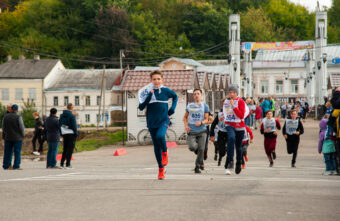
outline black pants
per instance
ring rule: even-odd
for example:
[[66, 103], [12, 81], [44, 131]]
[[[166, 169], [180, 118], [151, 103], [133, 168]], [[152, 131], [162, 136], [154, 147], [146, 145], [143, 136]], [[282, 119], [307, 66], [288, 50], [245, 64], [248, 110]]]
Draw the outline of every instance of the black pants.
[[36, 150], [36, 142], [38, 139], [39, 147], [39, 152], [42, 152], [43, 150], [43, 134], [41, 130], [36, 131], [34, 132], [34, 136], [32, 140], [33, 150], [34, 153]]
[[219, 131], [218, 132], [218, 144], [219, 160], [220, 160], [225, 156], [226, 152], [226, 148], [227, 148], [226, 146], [228, 138], [228, 136], [227, 132]]
[[204, 153], [204, 160], [208, 159], [207, 158], [208, 149], [209, 135], [209, 126], [207, 126], [206, 134], [207, 133], [205, 144]]
[[60, 165], [63, 166], [64, 164], [65, 158], [66, 160], [66, 166], [70, 166], [72, 155], [75, 145], [76, 140], [76, 136], [73, 134], [65, 134], [67, 135], [63, 135], [63, 152]]
[[339, 174], [340, 172], [340, 140], [338, 137], [336, 140], [336, 147], [335, 145], [336, 149], [335, 156], [336, 165], [336, 169]]
[[293, 154], [292, 160], [292, 164], [295, 164], [296, 162], [296, 160], [298, 149], [300, 138], [300, 136], [298, 135], [288, 135], [288, 138], [286, 139], [287, 147], [287, 153], [289, 154]]

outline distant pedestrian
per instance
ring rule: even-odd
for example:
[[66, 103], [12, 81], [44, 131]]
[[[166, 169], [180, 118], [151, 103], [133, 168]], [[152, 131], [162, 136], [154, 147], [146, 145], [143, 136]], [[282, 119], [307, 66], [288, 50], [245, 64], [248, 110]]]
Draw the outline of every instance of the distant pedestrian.
[[60, 168], [56, 166], [57, 162], [56, 157], [58, 152], [60, 140], [60, 133], [59, 120], [57, 116], [57, 109], [53, 108], [50, 111], [50, 116], [46, 119], [45, 123], [45, 127], [46, 137], [48, 145], [47, 162], [46, 168]]
[[[6, 114], [3, 120], [2, 125], [3, 134], [5, 142], [4, 154], [3, 161], [3, 169], [8, 170], [8, 169], [21, 170], [20, 163], [21, 165], [21, 157], [22, 141], [25, 135], [24, 130], [24, 124], [22, 118], [18, 113], [18, 105], [15, 104], [11, 106], [12, 112]], [[14, 163], [12, 168], [12, 156], [14, 152]]]
[[207, 133], [206, 132], [206, 126], [209, 122], [209, 106], [202, 101], [202, 91], [199, 89], [195, 89], [193, 93], [194, 102], [188, 104], [186, 110], [183, 120], [185, 129], [188, 134], [188, 142], [189, 150], [193, 152], [197, 155], [195, 163], [195, 167], [194, 169], [195, 173], [200, 173], [204, 168], [204, 162], [203, 164], [205, 146]]
[[326, 114], [319, 124], [320, 130], [319, 138], [318, 151], [321, 155], [322, 152], [324, 156], [325, 168], [325, 172], [324, 170], [323, 175], [337, 175], [336, 165], [335, 148], [335, 144], [333, 140], [335, 140], [335, 137], [331, 136], [331, 134], [333, 131], [332, 127], [327, 126], [329, 114]]
[[262, 116], [262, 112], [261, 114], [262, 110], [259, 104], [260, 103], [257, 103], [255, 113], [255, 118], [254, 122], [255, 130], [257, 130], [257, 124], [261, 125], [259, 124], [261, 124]]
[[78, 132], [76, 122], [76, 117], [72, 114], [73, 107], [72, 103], [68, 103], [70, 104], [67, 104], [67, 110], [64, 110], [60, 117], [59, 122], [59, 123], [61, 130], [61, 135], [63, 138], [63, 152], [60, 164], [61, 167], [64, 167], [64, 163], [66, 159], [66, 166], [67, 170], [72, 168], [71, 164], [72, 154], [75, 147], [76, 139], [78, 135]]
[[287, 112], [288, 106], [287, 108], [288, 105], [286, 101], [281, 105], [281, 116], [284, 120], [286, 118]]
[[300, 135], [304, 134], [304, 130], [303, 125], [301, 121], [298, 117], [298, 112], [294, 109], [293, 108], [290, 112], [290, 119], [287, 119], [284, 124], [282, 132], [286, 141], [288, 154], [293, 154], [292, 160], [291, 163], [291, 167], [294, 168], [296, 167], [296, 160], [300, 139]]
[[[173, 115], [177, 104], [178, 98], [177, 94], [168, 88], [164, 87], [163, 84], [164, 80], [162, 72], [157, 70], [150, 73], [150, 83], [139, 91], [139, 104], [138, 108], [142, 111], [146, 108], [146, 116], [147, 126], [149, 130], [153, 143], [154, 147], [154, 152], [158, 165], [158, 179], [161, 180], [165, 179], [165, 167], [168, 163], [168, 155], [165, 137], [168, 128], [170, 124], [169, 116]], [[169, 109], [169, 99], [172, 99], [172, 104]]]
[[272, 110], [268, 110], [266, 114], [266, 119], [265, 117], [262, 121], [261, 128], [261, 132], [264, 136], [264, 146], [266, 154], [270, 163], [269, 166], [273, 168], [274, 162], [276, 158], [276, 147], [277, 135], [278, 131], [282, 128], [278, 120], [273, 118], [273, 115]]
[[[40, 117], [38, 112], [34, 112], [33, 114], [34, 120], [35, 118], [34, 135], [32, 141], [33, 148], [33, 152], [31, 152], [35, 155], [39, 155], [38, 156], [43, 153], [43, 123]], [[39, 147], [38, 153], [36, 150], [36, 141], [38, 141]]]

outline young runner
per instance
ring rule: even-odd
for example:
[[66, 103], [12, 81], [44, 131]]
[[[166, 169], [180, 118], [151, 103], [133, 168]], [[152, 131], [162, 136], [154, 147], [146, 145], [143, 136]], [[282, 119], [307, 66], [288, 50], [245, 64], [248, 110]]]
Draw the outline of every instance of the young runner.
[[[218, 166], [222, 165], [221, 164], [222, 158], [225, 156], [226, 152], [226, 146], [228, 138], [225, 121], [223, 120], [225, 120], [223, 112], [219, 112], [212, 123], [210, 133], [211, 141], [215, 143], [217, 140], [217, 149], [215, 157], [217, 160], [217, 151], [219, 156], [218, 159]], [[217, 125], [217, 135], [215, 135], [215, 131], [212, 129], [216, 127]]]
[[287, 150], [288, 154], [293, 154], [291, 165], [291, 167], [295, 168], [297, 166], [295, 166], [298, 149], [300, 139], [300, 135], [304, 133], [304, 130], [303, 125], [300, 119], [298, 119], [298, 114], [296, 110], [294, 109], [293, 108], [290, 112], [291, 119], [286, 120], [282, 131], [287, 143]]
[[195, 170], [194, 168], [195, 173], [200, 173], [204, 168], [204, 164], [203, 164], [205, 145], [207, 133], [206, 132], [206, 125], [209, 121], [209, 109], [208, 105], [202, 102], [202, 91], [199, 89], [195, 89], [193, 93], [194, 101], [193, 103], [189, 103], [187, 106], [186, 112], [183, 119], [185, 128], [188, 134], [188, 140], [189, 150], [195, 152], [197, 156], [195, 164]]
[[228, 89], [228, 98], [224, 102], [223, 107], [223, 111], [225, 119], [227, 134], [228, 132], [227, 151], [227, 158], [225, 166], [225, 174], [230, 176], [231, 172], [230, 169], [232, 169], [234, 164], [233, 162], [234, 154], [234, 149], [236, 149], [236, 162], [235, 173], [238, 174], [241, 172], [242, 154], [242, 142], [244, 135], [244, 128], [245, 126], [244, 119], [249, 113], [249, 109], [246, 105], [244, 101], [238, 96], [238, 85], [231, 85]]
[[253, 134], [251, 130], [248, 126], [245, 126], [244, 131], [244, 137], [242, 143], [242, 156], [243, 154], [242, 163], [242, 169], [245, 169], [245, 162], [249, 162], [248, 161], [247, 149], [250, 143], [253, 143]]
[[[146, 107], [146, 114], [147, 126], [151, 135], [152, 140], [154, 145], [154, 151], [158, 165], [159, 169], [158, 179], [162, 180], [165, 178], [164, 173], [164, 166], [166, 166], [168, 162], [168, 156], [165, 137], [166, 132], [169, 126], [170, 121], [169, 116], [174, 114], [177, 103], [178, 98], [175, 92], [163, 86], [164, 79], [162, 73], [157, 70], [150, 73], [151, 83], [139, 91], [139, 102], [140, 100], [139, 109], [143, 111]], [[168, 100], [172, 97], [172, 105], [170, 109], [168, 109]]]
[[274, 163], [274, 161], [272, 161], [276, 159], [276, 153], [275, 151], [276, 147], [276, 143], [278, 130], [280, 130], [281, 126], [278, 120], [279, 119], [274, 120], [272, 110], [268, 110], [266, 114], [266, 118], [264, 118], [261, 124], [261, 134], [264, 134], [264, 145], [265, 151], [270, 163], [269, 167], [273, 167]]

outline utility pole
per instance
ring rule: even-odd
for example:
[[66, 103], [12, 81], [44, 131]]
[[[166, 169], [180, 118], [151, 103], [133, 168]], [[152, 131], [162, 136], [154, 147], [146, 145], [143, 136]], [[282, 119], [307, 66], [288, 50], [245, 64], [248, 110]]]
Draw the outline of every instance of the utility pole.
[[104, 119], [103, 127], [106, 128], [107, 126], [107, 119], [106, 115], [107, 113], [105, 103], [106, 86], [105, 70], [105, 65], [104, 67], [104, 72], [103, 70], [104, 75], [103, 80], [103, 84], [102, 88], [103, 92], [103, 121]]
[[[122, 97], [121, 101], [122, 101], [121, 105], [122, 109], [121, 110], [121, 118], [122, 132], [122, 136], [123, 146], [125, 145], [124, 134], [125, 136], [124, 131], [124, 107], [123, 109], [124, 105], [124, 100], [123, 98], [124, 94], [122, 91], [121, 97]], [[120, 82], [120, 87], [121, 85], [122, 80], [123, 76], [123, 62], [122, 64], [123, 57], [125, 57], [123, 50], [120, 50], [120, 67], [121, 71]]]
[[229, 48], [230, 62], [229, 64], [231, 76], [231, 80], [232, 84], [237, 84], [238, 86], [241, 91], [240, 64], [240, 15], [238, 14], [233, 14], [229, 16]]
[[97, 129], [98, 131], [99, 124], [101, 117], [100, 112], [101, 114], [101, 103], [103, 91], [103, 87], [105, 75], [105, 67], [107, 66], [103, 65], [103, 69], [102, 80], [101, 87], [100, 98], [99, 107], [97, 121]]

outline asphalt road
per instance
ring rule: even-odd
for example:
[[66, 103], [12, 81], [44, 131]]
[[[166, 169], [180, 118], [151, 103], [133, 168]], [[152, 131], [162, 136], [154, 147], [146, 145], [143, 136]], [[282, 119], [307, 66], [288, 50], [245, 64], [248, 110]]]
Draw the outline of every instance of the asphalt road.
[[201, 174], [194, 174], [193, 169], [195, 156], [184, 146], [169, 149], [169, 165], [165, 180], [161, 181], [157, 180], [157, 168], [152, 146], [140, 147], [127, 147], [127, 155], [114, 157], [113, 153], [118, 146], [110, 146], [101, 148], [95, 151], [74, 154], [73, 170], [50, 170], [45, 169], [46, 162], [24, 159], [22, 163], [23, 171], [8, 171], [0, 170], [0, 220], [141, 220], [276, 220], [340, 220], [340, 176], [322, 176], [324, 165], [322, 155], [317, 154], [318, 128], [318, 123], [309, 119], [305, 124], [305, 133], [302, 137], [296, 164], [297, 168], [290, 168], [291, 155], [287, 155], [284, 140], [281, 134], [278, 139], [277, 152], [277, 159], [273, 168], [268, 168], [269, 164], [263, 148], [263, 138], [258, 131], [254, 131], [256, 141], [248, 149], [249, 161], [245, 169], [238, 175], [225, 176], [223, 167], [217, 167], [217, 163], [213, 159], [213, 145], [210, 143], [209, 157], [206, 163], [206, 170]]

